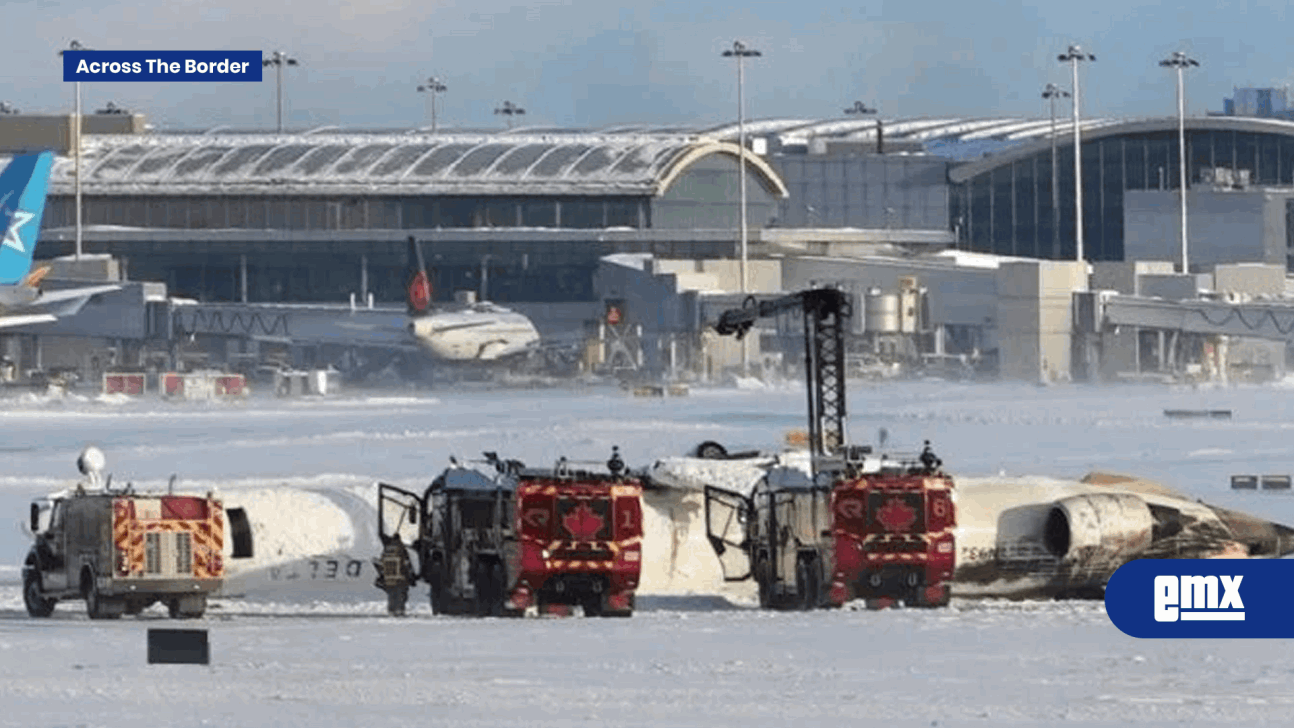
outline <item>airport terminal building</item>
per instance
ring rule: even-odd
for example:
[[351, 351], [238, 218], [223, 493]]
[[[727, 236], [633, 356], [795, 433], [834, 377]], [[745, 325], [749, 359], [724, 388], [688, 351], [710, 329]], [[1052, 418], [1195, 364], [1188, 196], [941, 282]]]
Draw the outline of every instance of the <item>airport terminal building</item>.
[[[746, 125], [747, 149], [741, 150], [736, 125], [699, 129], [636, 126], [594, 131], [544, 128], [446, 133], [320, 130], [285, 134], [149, 132], [140, 116], [88, 116], [81, 154], [83, 251], [117, 257], [132, 280], [164, 282], [170, 295], [208, 303], [333, 302], [373, 297], [379, 306], [403, 303], [405, 238], [422, 240], [438, 301], [465, 290], [552, 320], [546, 331], [576, 329], [617, 292], [599, 289], [600, 261], [610, 254], [650, 254], [682, 280], [704, 281], [699, 291], [739, 291], [731, 266], [713, 265], [739, 257], [740, 170], [744, 165], [750, 257], [775, 264], [759, 268], [749, 290], [770, 292], [826, 282], [894, 288], [905, 275], [873, 258], [861, 271], [855, 262], [875, 255], [908, 262], [921, 287], [948, 276], [919, 270], [923, 254], [950, 249], [1036, 260], [1071, 261], [1075, 255], [1073, 150], [1069, 123], [1013, 119], [759, 119]], [[1294, 122], [1271, 118], [1216, 116], [1186, 120], [1193, 270], [1234, 262], [1289, 266], [1294, 243]], [[1084, 120], [1082, 129], [1086, 259], [1093, 262], [1141, 260], [1175, 261], [1178, 170], [1176, 119]], [[68, 117], [0, 116], [0, 151], [58, 148], [39, 256], [68, 255], [75, 247], [75, 160], [69, 153]], [[951, 345], [963, 331], [964, 348], [992, 348], [993, 313], [980, 312], [973, 321], [955, 316], [929, 321]], [[973, 311], [983, 273], [962, 270], [938, 285], [939, 311]], [[947, 257], [933, 267], [966, 268]]]
[[[465, 288], [502, 302], [592, 301], [596, 260], [610, 253], [650, 253], [679, 260], [738, 257], [739, 164], [736, 125], [707, 129], [628, 127], [604, 130], [530, 129], [474, 133], [310, 132], [282, 134], [147, 133], [141, 117], [90, 117], [82, 154], [84, 251], [121, 257], [132, 279], [164, 281], [174, 294], [207, 301], [336, 301], [372, 292], [378, 301], [400, 301], [405, 237], [413, 234], [425, 242], [438, 299]], [[1042, 120], [995, 119], [833, 120], [779, 119], [747, 123], [746, 182], [751, 255], [800, 250], [825, 253], [910, 252], [947, 248], [1055, 260], [1075, 257], [1071, 126]], [[1173, 213], [1171, 195], [1135, 197], [1136, 220], [1127, 221], [1128, 193], [1174, 191], [1179, 186], [1175, 119], [1093, 120], [1083, 122], [1085, 256], [1092, 261], [1123, 261], [1130, 242]], [[1192, 186], [1205, 187], [1226, 175], [1236, 196], [1294, 184], [1294, 123], [1276, 119], [1208, 117], [1187, 120], [1188, 173]], [[42, 258], [74, 252], [74, 161], [64, 153], [56, 164], [42, 238]], [[1236, 236], [1256, 233], [1230, 226], [1225, 204], [1201, 207], [1193, 249], [1219, 248], [1201, 259], [1227, 259]], [[14, 150], [39, 144], [39, 135], [12, 133], [14, 120], [66, 126], [66, 117], [0, 117], [0, 148]], [[1285, 249], [1293, 230], [1282, 215], [1242, 248]]]

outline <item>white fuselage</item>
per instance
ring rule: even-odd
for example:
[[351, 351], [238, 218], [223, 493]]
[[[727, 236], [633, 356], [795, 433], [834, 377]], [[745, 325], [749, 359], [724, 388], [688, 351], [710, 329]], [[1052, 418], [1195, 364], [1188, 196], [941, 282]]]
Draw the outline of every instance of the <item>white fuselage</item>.
[[451, 361], [493, 361], [524, 352], [538, 344], [540, 337], [533, 323], [525, 315], [488, 303], [479, 303], [457, 310], [440, 310], [413, 319], [410, 324], [410, 331], [421, 346], [436, 358]]
[[[1280, 553], [1290, 548], [1289, 529], [1253, 516], [1216, 509], [1146, 481], [1112, 476], [1103, 484], [1043, 477], [954, 477], [956, 563], [952, 590], [955, 596], [1042, 597], [1071, 593], [1077, 588], [1099, 586], [1118, 565], [1135, 558], [1201, 558], [1246, 556], [1270, 541]], [[783, 455], [727, 461], [682, 457], [662, 458], [648, 471], [652, 482], [678, 494], [695, 493], [708, 485], [748, 496], [765, 475], [772, 485], [807, 480], [808, 456]], [[1070, 546], [1064, 555], [1048, 544], [1049, 523], [1059, 509], [1070, 521], [1064, 540]], [[690, 548], [701, 549], [707, 545], [698, 539]]]

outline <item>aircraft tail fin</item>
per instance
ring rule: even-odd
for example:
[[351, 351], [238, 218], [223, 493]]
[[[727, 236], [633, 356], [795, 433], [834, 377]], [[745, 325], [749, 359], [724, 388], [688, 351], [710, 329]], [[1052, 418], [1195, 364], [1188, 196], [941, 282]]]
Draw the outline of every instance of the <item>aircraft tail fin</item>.
[[53, 152], [46, 151], [35, 154], [15, 156], [0, 174], [0, 231], [3, 235], [0, 245], [0, 284], [9, 285], [19, 284], [32, 268], [34, 251], [42, 221], [53, 158]]
[[432, 287], [427, 273], [421, 248], [414, 236], [409, 236], [408, 242], [406, 282], [407, 308], [409, 315], [414, 316], [425, 315], [431, 311]]

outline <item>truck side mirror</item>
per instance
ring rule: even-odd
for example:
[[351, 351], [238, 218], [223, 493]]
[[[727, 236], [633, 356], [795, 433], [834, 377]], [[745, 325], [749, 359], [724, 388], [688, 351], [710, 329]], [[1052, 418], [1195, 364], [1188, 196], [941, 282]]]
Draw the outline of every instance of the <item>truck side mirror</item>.
[[412, 525], [416, 525], [418, 521], [418, 512], [416, 506], [413, 504], [409, 504], [408, 509], [409, 523]]
[[38, 503], [33, 502], [30, 506], [30, 530], [33, 535], [39, 532], [40, 508]]

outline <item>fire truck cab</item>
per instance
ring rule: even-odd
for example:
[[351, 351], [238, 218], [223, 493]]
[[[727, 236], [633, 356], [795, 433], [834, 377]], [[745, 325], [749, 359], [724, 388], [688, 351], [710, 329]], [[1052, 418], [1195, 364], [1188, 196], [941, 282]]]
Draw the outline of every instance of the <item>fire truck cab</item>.
[[808, 452], [782, 453], [748, 495], [712, 486], [705, 487], [707, 536], [718, 555], [727, 581], [756, 580], [761, 607], [780, 609], [813, 609], [865, 598], [871, 607], [889, 606], [901, 601], [910, 606], [946, 606], [954, 560], [955, 510], [951, 478], [917, 461], [880, 459], [855, 448], [852, 459], [819, 459], [816, 477], [812, 473]]
[[[642, 534], [641, 482], [626, 470], [617, 450], [605, 467], [560, 459], [552, 469], [532, 469], [515, 460], [502, 460], [490, 452], [483, 463], [452, 464], [419, 496], [387, 484], [379, 485], [379, 531], [386, 547], [379, 565], [379, 587], [391, 592], [421, 580], [429, 584], [431, 607], [436, 614], [472, 614], [482, 616], [519, 616], [532, 606], [542, 612], [561, 613], [580, 605], [586, 616], [631, 616], [641, 567]], [[415, 558], [401, 557], [399, 551], [407, 543]]]

